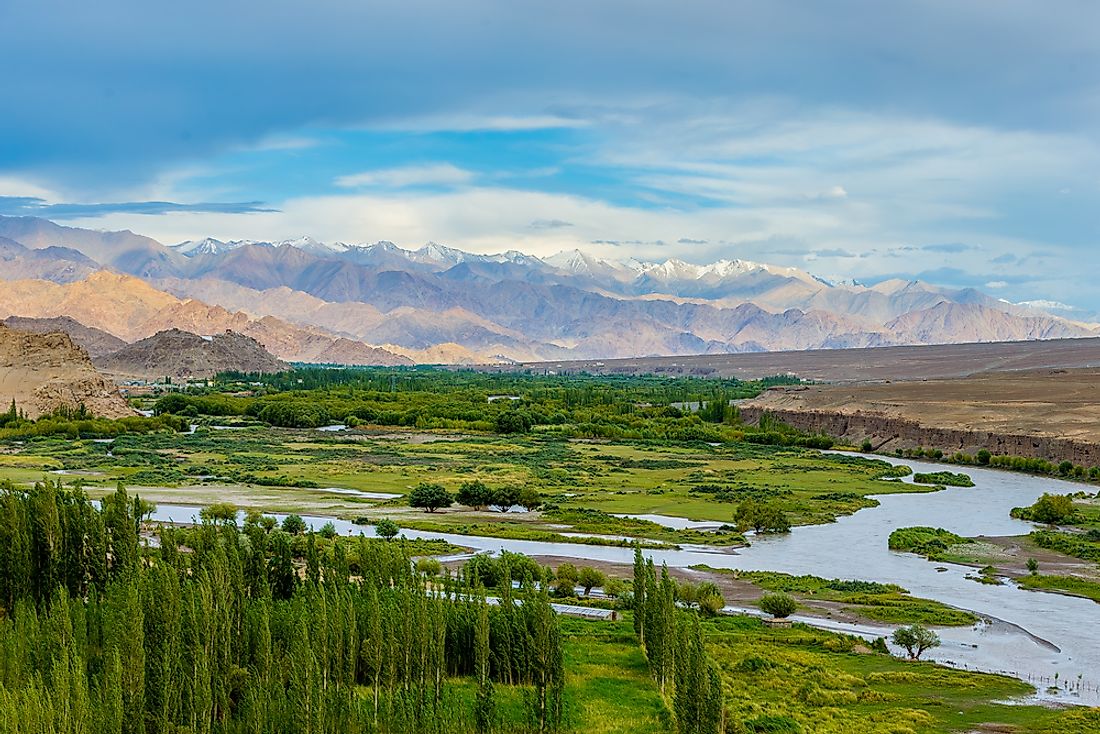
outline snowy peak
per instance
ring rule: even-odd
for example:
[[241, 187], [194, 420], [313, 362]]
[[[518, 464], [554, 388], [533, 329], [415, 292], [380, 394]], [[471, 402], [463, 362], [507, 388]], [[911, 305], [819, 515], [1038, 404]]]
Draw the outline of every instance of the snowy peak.
[[186, 257], [193, 257], [203, 255], [219, 255], [246, 245], [262, 244], [251, 240], [243, 240], [223, 241], [209, 237], [202, 240], [187, 240], [170, 247]]

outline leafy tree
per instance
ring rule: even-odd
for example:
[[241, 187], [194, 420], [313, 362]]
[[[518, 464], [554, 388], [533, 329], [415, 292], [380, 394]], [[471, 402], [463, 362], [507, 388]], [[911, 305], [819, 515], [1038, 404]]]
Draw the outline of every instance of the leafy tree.
[[579, 569], [578, 574], [578, 584], [583, 587], [585, 596], [589, 596], [592, 588], [603, 585], [606, 580], [606, 574], [595, 568], [586, 566]]
[[579, 582], [579, 573], [576, 567], [571, 563], [563, 563], [556, 569], [556, 582], [555, 591], [558, 596], [566, 597], [575, 595], [575, 588]]
[[322, 537], [326, 539], [331, 540], [336, 537], [337, 531], [334, 524], [330, 521], [325, 523], [317, 533]]
[[533, 511], [539, 508], [542, 503], [541, 494], [534, 487], [525, 487], [519, 491], [516, 503], [528, 511]]
[[1024, 508], [1023, 512], [1013, 514], [1031, 521], [1050, 524], [1062, 524], [1072, 521], [1077, 513], [1070, 496], [1045, 493], [1029, 508]]
[[238, 510], [235, 504], [227, 502], [217, 502], [200, 509], [200, 519], [216, 523], [232, 524], [236, 522]]
[[983, 448], [977, 452], [976, 457], [978, 464], [983, 465], [989, 465], [992, 457], [992, 453], [988, 450]]
[[894, 631], [891, 638], [893, 643], [905, 649], [910, 658], [916, 660], [927, 650], [937, 647], [941, 644], [938, 636], [935, 632], [915, 623], [909, 626], [900, 628]]
[[869, 438], [865, 438], [861, 445], [861, 451], [864, 453], [869, 453], [873, 451], [873, 443]]
[[286, 533], [292, 535], [300, 535], [306, 531], [306, 523], [300, 515], [296, 514], [290, 514], [285, 517], [282, 523], [282, 530]]
[[797, 608], [797, 604], [793, 598], [786, 594], [782, 593], [770, 593], [762, 596], [759, 602], [760, 609], [778, 619], [789, 617]]
[[421, 483], [410, 493], [408, 501], [410, 506], [422, 509], [428, 512], [434, 512], [438, 509], [450, 507], [453, 503], [453, 498], [442, 485], [435, 483]]
[[1036, 559], [1032, 557], [1027, 559], [1026, 566], [1029, 573], [1033, 575], [1037, 573], [1039, 569], [1039, 563]]
[[489, 505], [501, 513], [507, 512], [511, 507], [520, 503], [520, 489], [514, 486], [505, 486], [494, 489], [491, 494]]
[[397, 523], [388, 518], [384, 518], [375, 523], [375, 532], [377, 536], [389, 540], [396, 536], [399, 532], [399, 527]]
[[479, 511], [484, 509], [491, 502], [492, 496], [492, 490], [483, 482], [477, 479], [465, 482], [460, 486], [455, 498], [458, 503]]
[[707, 581], [701, 583], [696, 587], [697, 603], [699, 610], [708, 616], [712, 616], [722, 609], [725, 605], [724, 597], [720, 589], [715, 583]]
[[533, 424], [531, 416], [525, 412], [514, 409], [508, 409], [498, 414], [495, 419], [494, 422], [496, 432], [505, 434], [514, 433], [525, 433], [530, 431]]

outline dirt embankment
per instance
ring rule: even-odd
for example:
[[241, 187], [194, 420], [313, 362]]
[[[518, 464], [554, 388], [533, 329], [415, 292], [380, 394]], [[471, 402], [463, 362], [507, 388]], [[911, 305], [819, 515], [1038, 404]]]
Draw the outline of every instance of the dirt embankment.
[[742, 418], [755, 424], [764, 411], [805, 432], [822, 432], [855, 445], [868, 438], [878, 451], [917, 447], [936, 448], [948, 453], [959, 451], [972, 454], [983, 448], [993, 453], [1059, 461], [1068, 460], [1083, 466], [1100, 466], [1100, 369], [1060, 370], [1024, 372], [992, 373], [965, 378], [846, 386], [820, 386], [772, 389], [740, 407]]

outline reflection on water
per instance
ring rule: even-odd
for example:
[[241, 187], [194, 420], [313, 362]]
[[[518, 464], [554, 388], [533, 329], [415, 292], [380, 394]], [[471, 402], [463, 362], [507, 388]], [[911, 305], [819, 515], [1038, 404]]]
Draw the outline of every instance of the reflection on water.
[[[1044, 492], [1075, 492], [1080, 486], [1058, 480], [973, 467], [965, 468], [977, 485], [970, 488], [951, 487], [935, 493], [879, 495], [880, 507], [862, 510], [830, 524], [796, 528], [789, 534], [754, 538], [752, 547], [717, 554], [713, 549], [645, 550], [655, 563], [678, 567], [705, 564], [723, 569], [764, 570], [901, 584], [913, 594], [967, 609], [990, 620], [974, 627], [939, 629], [943, 644], [928, 657], [973, 669], [1004, 672], [1037, 682], [1041, 690], [1057, 672], [1061, 681], [1093, 686], [1074, 699], [1063, 693], [1054, 697], [1094, 704], [1100, 703], [1100, 624], [1100, 607], [1090, 600], [1047, 593], [1029, 592], [1010, 584], [999, 586], [983, 585], [964, 578], [972, 569], [951, 564], [933, 564], [917, 556], [888, 551], [887, 537], [897, 527], [920, 525], [939, 526], [965, 537], [1027, 534], [1032, 524], [1010, 518], [1009, 509], [1031, 503]], [[530, 555], [548, 555], [631, 564], [634, 551], [629, 548], [509, 540], [402, 530], [408, 538], [440, 538], [481, 551], [509, 550]], [[153, 519], [169, 522], [188, 522], [198, 516], [199, 507], [161, 505]], [[330, 518], [306, 516], [306, 523], [318, 528], [331, 520], [340, 534], [373, 534], [373, 528]], [[886, 458], [893, 463], [903, 463], [919, 471], [938, 471], [944, 467], [924, 462]]]

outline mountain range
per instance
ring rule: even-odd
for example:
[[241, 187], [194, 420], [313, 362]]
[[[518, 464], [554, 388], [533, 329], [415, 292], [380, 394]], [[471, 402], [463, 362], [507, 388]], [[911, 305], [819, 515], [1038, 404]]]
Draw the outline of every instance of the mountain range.
[[1071, 319], [1039, 304], [1012, 304], [973, 289], [949, 289], [918, 281], [889, 280], [872, 286], [830, 281], [799, 269], [733, 259], [702, 265], [671, 259], [663, 262], [611, 261], [575, 250], [544, 259], [514, 251], [491, 255], [473, 254], [433, 242], [413, 251], [385, 241], [369, 244], [323, 243], [307, 237], [277, 242], [205, 238], [168, 246], [129, 231], [105, 232], [67, 227], [32, 217], [0, 217], [0, 277], [9, 281], [0, 296], [0, 316], [70, 317], [130, 342], [173, 327], [204, 335], [232, 330], [250, 336], [282, 360], [355, 364], [547, 360], [1083, 337], [1100, 334], [1100, 325]]

